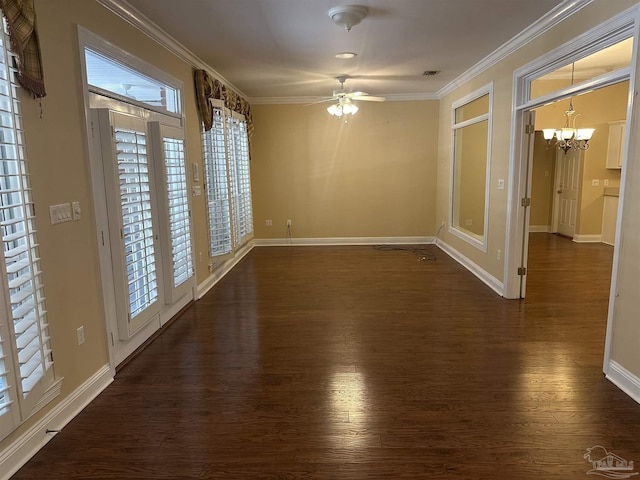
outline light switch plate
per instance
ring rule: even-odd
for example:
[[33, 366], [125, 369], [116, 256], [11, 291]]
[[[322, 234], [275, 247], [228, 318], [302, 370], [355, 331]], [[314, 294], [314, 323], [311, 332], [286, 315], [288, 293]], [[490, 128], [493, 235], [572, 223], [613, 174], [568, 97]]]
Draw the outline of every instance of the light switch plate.
[[505, 187], [505, 183], [504, 179], [498, 179], [498, 188], [499, 190], [503, 190]]
[[50, 205], [50, 216], [51, 224], [53, 225], [70, 221], [72, 220], [72, 212], [70, 203], [63, 203], [65, 204]]

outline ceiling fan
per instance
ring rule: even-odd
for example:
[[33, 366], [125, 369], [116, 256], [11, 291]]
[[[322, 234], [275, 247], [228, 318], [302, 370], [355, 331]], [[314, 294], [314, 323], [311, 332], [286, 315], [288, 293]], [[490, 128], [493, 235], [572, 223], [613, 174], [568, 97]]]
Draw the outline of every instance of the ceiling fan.
[[352, 101], [366, 101], [381, 102], [385, 101], [385, 97], [372, 96], [367, 93], [359, 91], [355, 92], [346, 92], [344, 88], [344, 84], [348, 77], [347, 75], [341, 75], [335, 78], [340, 82], [340, 90], [333, 90], [333, 96], [322, 100], [318, 103], [327, 102], [336, 102], [327, 108], [327, 110], [330, 114], [340, 117], [349, 114], [353, 115], [358, 111], [358, 107]]

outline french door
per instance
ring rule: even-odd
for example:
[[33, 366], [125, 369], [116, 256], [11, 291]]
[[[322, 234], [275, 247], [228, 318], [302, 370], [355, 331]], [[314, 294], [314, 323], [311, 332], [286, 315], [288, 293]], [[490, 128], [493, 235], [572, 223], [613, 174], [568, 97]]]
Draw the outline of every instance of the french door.
[[93, 110], [93, 120], [97, 125], [94, 143], [99, 144], [99, 175], [103, 184], [102, 195], [97, 191], [95, 201], [102, 200], [104, 217], [100, 218], [100, 208], [97, 209], [97, 222], [100, 235], [102, 280], [108, 328], [111, 334], [112, 362], [115, 367], [193, 298], [195, 281], [193, 257], [191, 219], [183, 130], [145, 117], [144, 112], [126, 113], [106, 108]]

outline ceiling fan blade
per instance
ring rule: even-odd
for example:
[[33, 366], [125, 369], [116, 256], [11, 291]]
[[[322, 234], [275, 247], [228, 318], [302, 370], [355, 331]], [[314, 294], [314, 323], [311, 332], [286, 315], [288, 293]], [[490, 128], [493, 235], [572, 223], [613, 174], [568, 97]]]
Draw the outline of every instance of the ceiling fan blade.
[[350, 98], [355, 101], [365, 101], [380, 102], [384, 102], [385, 98], [383, 97], [373, 96], [366, 94], [362, 92], [354, 92], [359, 94], [351, 97]]
[[319, 104], [319, 103], [334, 102], [338, 100], [336, 97], [325, 97], [327, 98], [323, 98], [314, 102], [309, 103], [304, 105], [305, 106], [309, 106]]

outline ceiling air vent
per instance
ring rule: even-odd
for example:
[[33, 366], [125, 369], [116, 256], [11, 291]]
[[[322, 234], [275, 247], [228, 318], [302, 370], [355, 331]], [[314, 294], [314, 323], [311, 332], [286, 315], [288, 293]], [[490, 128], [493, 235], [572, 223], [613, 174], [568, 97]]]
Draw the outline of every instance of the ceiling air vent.
[[439, 74], [441, 72], [438, 70], [425, 70], [422, 75], [425, 76], [434, 76]]

